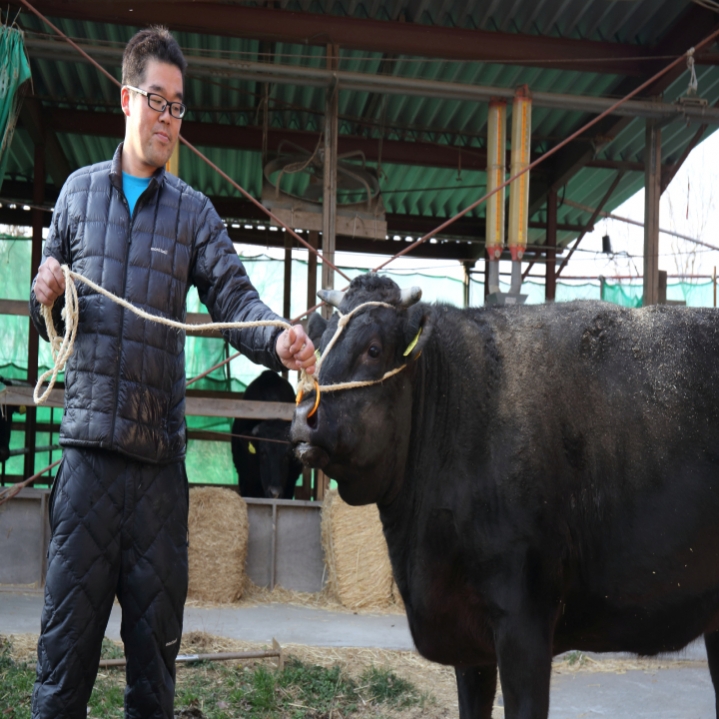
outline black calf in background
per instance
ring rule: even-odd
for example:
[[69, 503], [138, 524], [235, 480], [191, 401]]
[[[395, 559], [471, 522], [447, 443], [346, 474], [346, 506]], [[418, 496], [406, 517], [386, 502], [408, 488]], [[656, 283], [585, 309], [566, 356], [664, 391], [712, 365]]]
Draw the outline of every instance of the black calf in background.
[[9, 447], [11, 431], [12, 417], [13, 413], [19, 409], [17, 407], [9, 406], [0, 406], [0, 463], [7, 461], [9, 457]]
[[[257, 442], [232, 436], [232, 451], [234, 463], [238, 473], [240, 494], [244, 497], [291, 499], [294, 495], [295, 483], [302, 469], [292, 450], [289, 440], [290, 422], [278, 420], [265, 421], [246, 419], [235, 419], [231, 434], [257, 437]], [[274, 372], [267, 370], [249, 384], [243, 399], [254, 401], [294, 402], [295, 394], [291, 384]], [[279, 442], [262, 441], [263, 439], [281, 440]]]

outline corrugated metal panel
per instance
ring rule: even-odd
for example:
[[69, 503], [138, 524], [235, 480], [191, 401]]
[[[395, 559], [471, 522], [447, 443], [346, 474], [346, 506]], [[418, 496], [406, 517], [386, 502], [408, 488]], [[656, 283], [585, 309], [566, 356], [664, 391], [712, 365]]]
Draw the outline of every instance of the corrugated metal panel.
[[[388, 3], [377, 0], [314, 0], [310, 3], [295, 0], [281, 3], [284, 8], [365, 18], [406, 20], [462, 27], [619, 42], [652, 46], [687, 12], [691, 0], [637, 0], [622, 2], [599, 0], [479, 1], [454, 3], [443, 0], [398, 0]], [[414, 140], [471, 148], [484, 147], [487, 111], [484, 104], [389, 95], [373, 103], [371, 93], [340, 92], [340, 132], [376, 138]], [[378, 53], [341, 50], [341, 68], [366, 73], [390, 72], [398, 76], [506, 87], [527, 84], [535, 90], [609, 97], [622, 79], [617, 75], [480, 63], [447, 62], [406, 57], [383, 57]], [[390, 213], [444, 217], [455, 213], [484, 193], [484, 172], [400, 165], [384, 162], [382, 186], [385, 206]], [[100, 109], [118, 108], [118, 89], [87, 64], [32, 59], [34, 90], [47, 104], [60, 107]], [[188, 120], [240, 125], [260, 125], [261, 82], [230, 79], [212, 81], [187, 78]], [[321, 131], [325, 96], [322, 89], [296, 85], [273, 85], [271, 92], [271, 128]], [[259, 41], [178, 32], [178, 39], [188, 55], [258, 59]], [[261, 193], [262, 172], [260, 151], [202, 148], [208, 156], [256, 197]], [[534, 149], [541, 153], [569, 134], [588, 116], [570, 109], [563, 111], [536, 108], [533, 114]], [[59, 139], [73, 168], [109, 158], [117, 145], [114, 139], [61, 134]], [[597, 204], [616, 174], [613, 170], [584, 168], [566, 186], [566, 198], [592, 206]], [[57, 24], [70, 36], [122, 48], [136, 28], [57, 19]], [[607, 146], [598, 151], [598, 159], [642, 162], [645, 123], [635, 119]], [[234, 196], [236, 191], [183, 147], [181, 154], [182, 178], [209, 195]], [[323, 48], [276, 43], [275, 62], [324, 68]], [[8, 170], [11, 176], [32, 178], [32, 143], [21, 129], [15, 135]], [[663, 155], [675, 162], [697, 129], [675, 121], [663, 129]], [[699, 71], [700, 94], [712, 104], [719, 100], [719, 68], [703, 67]], [[610, 204], [615, 206], [643, 186], [643, 173], [627, 172]], [[687, 90], [686, 74], [669, 87], [664, 100], [673, 101]], [[560, 222], [586, 222], [587, 214], [565, 207], [560, 210]], [[301, 192], [308, 179], [298, 176], [287, 178], [287, 187]], [[45, 30], [35, 18], [24, 17], [25, 26], [39, 33]], [[531, 231], [531, 242], [543, 241], [542, 230]], [[482, 217], [485, 210], [480, 207], [473, 214]]]

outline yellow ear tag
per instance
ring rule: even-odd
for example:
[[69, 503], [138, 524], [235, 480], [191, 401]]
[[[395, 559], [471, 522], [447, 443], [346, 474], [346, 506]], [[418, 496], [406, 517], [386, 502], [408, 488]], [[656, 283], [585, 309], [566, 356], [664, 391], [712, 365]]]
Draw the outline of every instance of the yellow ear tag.
[[26, 414], [27, 410], [27, 407], [23, 405], [18, 408], [18, 413], [22, 415]]
[[413, 351], [417, 344], [422, 332], [421, 326], [417, 334], [408, 346], [404, 352], [402, 356], [406, 357]]
[[253, 443], [249, 442], [248, 445], [249, 453], [253, 455], [257, 454], [256, 453], [256, 449]]

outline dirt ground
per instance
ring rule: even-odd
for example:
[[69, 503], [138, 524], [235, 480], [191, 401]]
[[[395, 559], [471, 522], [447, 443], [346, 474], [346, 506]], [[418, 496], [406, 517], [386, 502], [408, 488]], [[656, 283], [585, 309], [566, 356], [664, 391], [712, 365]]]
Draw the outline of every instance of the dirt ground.
[[[428, 694], [428, 699], [422, 706], [393, 712], [394, 719], [458, 719], [458, 707], [454, 674], [451, 668], [431, 663], [412, 651], [394, 651], [359, 648], [330, 648], [299, 645], [285, 645], [281, 648], [285, 656], [293, 655], [305, 662], [325, 666], [339, 665], [355, 678], [369, 666], [390, 668], [398, 675], [412, 682], [420, 692]], [[597, 673], [621, 674], [635, 670], [651, 673], [668, 668], [695, 667], [698, 662], [684, 661], [638, 660], [595, 660], [578, 652], [554, 660], [553, 677], [566, 674]], [[270, 649], [267, 645], [217, 637], [201, 632], [190, 632], [183, 637], [180, 654], [204, 654], [222, 652], [256, 651]], [[15, 658], [26, 661], [35, 661], [38, 636], [31, 634], [11, 635]], [[499, 687], [492, 719], [503, 719], [504, 715]], [[178, 681], [182, 681], [182, 670], [178, 664]], [[253, 660], [272, 664], [276, 659]]]

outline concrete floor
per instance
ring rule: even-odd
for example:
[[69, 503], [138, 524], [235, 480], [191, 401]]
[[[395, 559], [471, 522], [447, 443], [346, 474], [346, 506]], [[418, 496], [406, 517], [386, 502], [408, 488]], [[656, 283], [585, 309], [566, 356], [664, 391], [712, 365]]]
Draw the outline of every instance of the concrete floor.
[[[550, 719], [574, 719], [609, 716], [615, 719], [715, 719], [714, 694], [707, 666], [703, 642], [699, 641], [673, 657], [693, 664], [651, 671], [629, 671], [624, 674], [600, 672], [555, 675], [552, 680]], [[250, 641], [268, 642], [274, 637], [282, 644], [299, 644], [338, 647], [370, 647], [405, 650], [414, 649], [405, 617], [400, 615], [358, 615], [325, 611], [288, 605], [273, 604], [253, 607], [207, 608], [187, 607], [185, 614], [185, 631], [201, 630], [211, 634]], [[42, 596], [38, 594], [17, 594], [0, 592], [0, 634], [39, 633], [39, 622], [42, 606]], [[113, 610], [106, 634], [115, 640], [120, 637], [120, 609], [116, 606]], [[629, 655], [592, 655], [597, 661]]]

